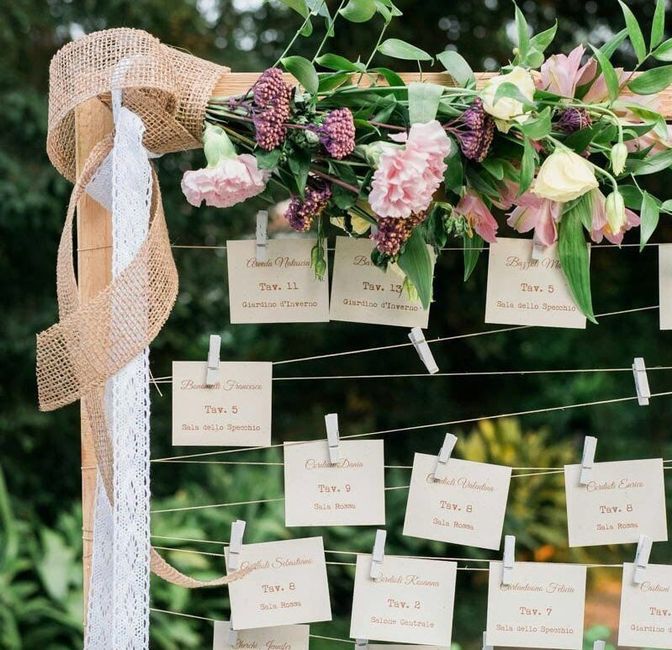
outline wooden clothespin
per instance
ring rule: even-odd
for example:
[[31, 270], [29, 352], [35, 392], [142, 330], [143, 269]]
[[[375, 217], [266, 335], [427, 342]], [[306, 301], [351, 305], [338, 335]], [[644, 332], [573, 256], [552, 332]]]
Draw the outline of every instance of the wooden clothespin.
[[584, 446], [581, 464], [581, 470], [579, 482], [580, 485], [587, 485], [591, 479], [595, 456], [597, 443], [597, 438], [592, 436], [585, 436]]
[[501, 585], [510, 585], [513, 580], [513, 572], [515, 564], [515, 550], [516, 538], [512, 535], [505, 535], [505, 541], [502, 568], [502, 574]]
[[333, 413], [325, 415], [325, 422], [327, 433], [329, 459], [330, 463], [335, 464], [340, 462], [340, 438], [338, 422], [338, 414]]
[[446, 433], [443, 444], [438, 455], [433, 477], [436, 482], [446, 477], [445, 475], [447, 464], [451, 456], [457, 441], [457, 436], [450, 433]]
[[647, 406], [651, 397], [651, 394], [645, 362], [642, 357], [636, 357], [634, 359], [632, 367], [635, 384], [638, 403], [641, 406]]
[[211, 386], [217, 382], [219, 377], [220, 354], [221, 348], [221, 336], [217, 335], [210, 335], [209, 348], [207, 360], [206, 381], [206, 386]]
[[243, 520], [235, 520], [231, 525], [230, 541], [228, 555], [228, 567], [230, 571], [235, 571], [239, 569], [242, 550], [242, 545], [246, 522]]
[[384, 559], [384, 552], [386, 537], [386, 531], [383, 529], [377, 529], [373, 550], [370, 573], [370, 577], [374, 580], [378, 580], [381, 576]]
[[650, 555], [652, 548], [652, 540], [650, 536], [644, 535], [640, 535], [635, 556], [634, 566], [633, 583], [638, 585], [644, 582], [647, 568], [649, 563]]
[[493, 646], [487, 644], [487, 632], [485, 631], [483, 632], [482, 645], [482, 650], [493, 650]]
[[256, 217], [256, 262], [267, 262], [267, 238], [268, 216], [268, 212], [265, 210], [258, 210]]
[[238, 638], [238, 631], [234, 630], [232, 626], [232, 622], [229, 620], [228, 626], [228, 630], [226, 640], [227, 638], [227, 644], [230, 648], [234, 648], [237, 644]]
[[420, 327], [414, 327], [408, 335], [422, 361], [430, 374], [436, 374], [439, 370], [430, 348]]

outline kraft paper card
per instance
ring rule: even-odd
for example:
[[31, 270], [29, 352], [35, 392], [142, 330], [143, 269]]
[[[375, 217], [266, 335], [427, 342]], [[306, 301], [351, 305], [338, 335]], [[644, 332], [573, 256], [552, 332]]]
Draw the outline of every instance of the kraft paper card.
[[645, 572], [644, 581], [640, 584], [633, 584], [634, 564], [625, 563], [623, 567], [623, 575], [618, 645], [623, 646], [655, 648], [672, 648], [672, 566], [649, 564]]
[[373, 243], [367, 238], [358, 239], [346, 237], [337, 237], [332, 285], [330, 316], [332, 320], [399, 326], [410, 328], [417, 326], [425, 329], [428, 325], [429, 309], [425, 310], [419, 300], [410, 300], [406, 291], [403, 287], [403, 278], [391, 269], [386, 272], [373, 265], [371, 258]]
[[231, 323], [278, 323], [325, 322], [329, 320], [329, 303], [327, 274], [323, 280], [317, 279], [311, 265], [311, 250], [316, 243], [316, 239], [282, 239], [267, 241], [267, 262], [256, 262], [256, 241], [227, 241], [227, 256]]
[[515, 562], [512, 584], [502, 585], [502, 562], [490, 562], [486, 637], [488, 646], [572, 649], [582, 649], [586, 577], [586, 567], [575, 565]]
[[414, 459], [403, 531], [404, 535], [463, 545], [496, 550], [500, 545], [512, 468], [450, 458], [445, 468], [445, 477], [437, 481], [433, 478], [437, 460], [436, 456], [416, 453]]
[[532, 259], [533, 244], [531, 239], [498, 238], [496, 244], [490, 244], [488, 270], [485, 323], [524, 325], [583, 329], [586, 325], [586, 320], [571, 296], [560, 266], [556, 245], [545, 248], [539, 260]]
[[238, 631], [236, 643], [232, 645], [228, 644], [230, 623], [225, 621], [215, 621], [214, 626], [214, 637], [213, 650], [309, 650], [309, 625], [294, 625], [245, 630]]
[[[234, 629], [240, 630], [332, 620], [323, 544], [321, 536], [291, 540], [242, 545], [240, 568], [253, 567], [253, 571], [242, 579], [228, 584], [231, 608], [231, 623]], [[226, 556], [228, 572], [228, 548]]]
[[173, 363], [172, 400], [173, 445], [196, 446], [268, 446], [271, 442], [272, 380], [272, 364], [265, 362], [221, 362], [218, 372], [218, 380], [211, 387], [205, 384], [207, 362], [182, 361]]
[[672, 244], [660, 244], [658, 248], [659, 260], [659, 300], [660, 330], [668, 330], [672, 329]]
[[370, 577], [371, 555], [359, 555], [357, 559], [352, 610], [350, 637], [392, 642], [447, 646], [451, 646], [452, 626], [457, 565], [453, 562], [418, 559], [385, 555], [382, 570], [382, 576], [376, 581]]
[[327, 439], [323, 441], [290, 443], [284, 444], [285, 520], [287, 526], [385, 525], [384, 461], [384, 444], [382, 440], [368, 441], [340, 441], [340, 461], [332, 465], [329, 459]]
[[636, 543], [642, 534], [650, 536], [653, 541], [667, 541], [667, 530], [663, 463], [662, 458], [630, 461], [595, 463], [590, 480], [586, 486], [579, 485], [581, 465], [565, 465], [565, 484], [569, 538], [569, 547], [613, 544]]

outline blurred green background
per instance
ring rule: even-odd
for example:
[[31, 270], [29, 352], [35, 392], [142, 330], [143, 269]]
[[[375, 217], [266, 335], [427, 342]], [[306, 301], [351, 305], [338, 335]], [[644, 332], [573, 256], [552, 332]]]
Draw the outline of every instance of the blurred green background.
[[[77, 405], [47, 415], [37, 412], [34, 372], [34, 334], [56, 321], [54, 258], [71, 186], [50, 167], [45, 151], [49, 59], [62, 44], [94, 30], [121, 25], [145, 29], [170, 44], [241, 71], [261, 70], [274, 61], [301, 20], [279, 2], [256, 0], [4, 0], [0, 12], [0, 283], [3, 309], [0, 348], [0, 648], [72, 649], [81, 645], [81, 556], [79, 414]], [[338, 381], [287, 381], [274, 384], [274, 440], [320, 438], [324, 433], [323, 413], [338, 411], [345, 434], [634, 395], [632, 374], [612, 373]], [[152, 348], [153, 375], [168, 376], [172, 359], [205, 360], [209, 333], [223, 334], [223, 359], [275, 360], [406, 341], [404, 329], [343, 323], [257, 326], [229, 325], [225, 251], [174, 250], [182, 286], [172, 317]], [[453, 429], [461, 437], [458, 456], [519, 466], [556, 466], [579, 459], [584, 434], [599, 435], [598, 460], [672, 456], [669, 428], [672, 399], [659, 398], [643, 409], [634, 402], [487, 421]], [[629, 367], [634, 356], [644, 356], [649, 365], [672, 365], [671, 334], [659, 331], [657, 309], [608, 318], [584, 331], [533, 329], [465, 339], [433, 346], [441, 371]], [[191, 574], [209, 578], [223, 571], [222, 547], [166, 538], [228, 540], [231, 519], [247, 519], [246, 540], [253, 542], [322, 533], [326, 548], [369, 552], [374, 530], [349, 528], [285, 530], [281, 503], [156, 514], [152, 522], [155, 545], [216, 554], [163, 551], [172, 562]], [[404, 13], [389, 34], [411, 41], [431, 53], [456, 47], [476, 69], [489, 70], [506, 61], [513, 44], [512, 6], [508, 1], [424, 2], [398, 1]], [[567, 550], [563, 479], [554, 475], [514, 479], [504, 532], [517, 535], [519, 558], [556, 561], [620, 562], [634, 558], [634, 546]], [[281, 467], [242, 467], [200, 463], [152, 465], [153, 509], [276, 497], [282, 493]], [[202, 153], [190, 152], [157, 161], [171, 237], [175, 244], [215, 244], [253, 233], [255, 204], [230, 210], [192, 209], [179, 193], [181, 172], [202, 165]], [[657, 250], [650, 246], [640, 255], [635, 248], [595, 250], [591, 259], [596, 313], [658, 305]], [[446, 336], [484, 331], [485, 260], [464, 286], [460, 253], [446, 253], [438, 266], [429, 335]], [[554, 51], [566, 52], [579, 41], [600, 45], [623, 26], [619, 5], [610, 1], [522, 2], [522, 6], [536, 31], [560, 21]], [[414, 372], [422, 369], [413, 349], [279, 367], [276, 376]], [[590, 570], [585, 644], [599, 638], [614, 640], [618, 614], [620, 571]], [[459, 573], [453, 641], [464, 647], [479, 647], [485, 621], [486, 573]], [[153, 580], [152, 606], [218, 620], [229, 617], [226, 589], [191, 592]], [[491, 558], [486, 552], [401, 537], [406, 491], [388, 491], [388, 553]], [[211, 648], [210, 622], [154, 613], [151, 622], [152, 649]], [[313, 633], [347, 638], [353, 568], [329, 566], [334, 622], [312, 626]], [[410, 465], [414, 451], [436, 453], [446, 431], [439, 428], [386, 436], [386, 463]], [[152, 458], [197, 451], [170, 447], [170, 393], [152, 391]], [[353, 58], [367, 55], [374, 42], [370, 26], [341, 25], [328, 49]], [[647, 30], [655, 3], [642, 0], [628, 2]], [[650, 181], [660, 199], [671, 198], [669, 171]], [[651, 372], [652, 391], [671, 390], [670, 372]], [[324, 28], [317, 24], [312, 40], [298, 40], [296, 53], [311, 53]], [[389, 470], [388, 486], [408, 484], [408, 470]], [[669, 545], [655, 544], [651, 561], [672, 561]], [[672, 241], [670, 226], [664, 223], [656, 241]], [[615, 56], [626, 68], [633, 60], [626, 48]], [[276, 462], [281, 458], [269, 449], [255, 459]], [[312, 640], [313, 648], [342, 647], [338, 643]]]

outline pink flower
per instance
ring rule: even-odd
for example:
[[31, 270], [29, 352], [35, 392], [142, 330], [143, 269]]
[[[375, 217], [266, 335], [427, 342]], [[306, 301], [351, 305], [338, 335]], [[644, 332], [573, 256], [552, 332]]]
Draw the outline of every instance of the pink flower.
[[[600, 74], [593, 82], [583, 99], [584, 103], [599, 103], [607, 100], [609, 96], [604, 75]], [[627, 76], [622, 67], [615, 69], [619, 83], [622, 84]]]
[[606, 209], [606, 200], [603, 194], [599, 191], [592, 192], [593, 204], [593, 215], [591, 227], [591, 239], [596, 243], [600, 243], [604, 237], [610, 242], [620, 246], [624, 237], [624, 233], [633, 227], [640, 225], [640, 218], [636, 213], [627, 208], [625, 209], [626, 219], [622, 226], [618, 232], [613, 232], [609, 225]]
[[455, 213], [466, 218], [470, 226], [486, 241], [492, 243], [496, 243], [496, 234], [498, 225], [494, 217], [488, 208], [479, 196], [472, 191], [467, 191], [454, 208]]
[[192, 171], [186, 171], [183, 176], [181, 186], [183, 193], [190, 204], [197, 207], [204, 201], [206, 205], [221, 208], [232, 206], [258, 194], [264, 190], [269, 173], [258, 169], [256, 158], [249, 154], [242, 154], [231, 157], [224, 157], [214, 166]]
[[506, 223], [518, 232], [524, 233], [534, 229], [533, 240], [542, 246], [549, 246], [557, 241], [557, 224], [560, 219], [562, 206], [560, 203], [539, 197], [531, 192], [527, 192], [515, 200], [516, 205], [509, 215]]
[[431, 203], [433, 195], [441, 184], [446, 167], [444, 160], [451, 148], [451, 142], [440, 124], [436, 120], [428, 123], [413, 125], [408, 134], [394, 135], [393, 140], [406, 143], [405, 148], [385, 149], [381, 154], [372, 180], [369, 201], [374, 212], [381, 217], [406, 218], [425, 211]]
[[564, 97], [574, 98], [577, 87], [586, 83], [594, 77], [597, 65], [596, 60], [592, 58], [581, 67], [581, 60], [585, 52], [584, 46], [580, 45], [571, 51], [569, 55], [560, 54], [549, 57], [543, 64], [541, 68], [541, 78], [538, 82], [538, 87]]
[[519, 191], [519, 185], [511, 180], [507, 179], [502, 182], [500, 197], [497, 200], [493, 199], [493, 205], [502, 210], [509, 210], [514, 204], [516, 202], [516, 198]]
[[629, 152], [635, 152], [648, 149], [648, 155], [652, 155], [666, 150], [672, 148], [672, 125], [666, 125], [667, 132], [666, 137], [661, 136], [658, 132], [653, 129], [638, 137], [625, 142], [625, 144]]

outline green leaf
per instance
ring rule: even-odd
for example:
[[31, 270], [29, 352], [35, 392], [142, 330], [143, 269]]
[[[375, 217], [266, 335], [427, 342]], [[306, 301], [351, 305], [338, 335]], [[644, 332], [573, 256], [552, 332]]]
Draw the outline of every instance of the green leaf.
[[642, 191], [642, 201], [640, 217], [641, 221], [640, 228], [640, 252], [642, 251], [657, 227], [659, 221], [660, 211], [660, 207], [656, 200], [647, 191]]
[[259, 149], [255, 151], [255, 155], [259, 168], [267, 170], [274, 169], [278, 164], [283, 151], [279, 147], [270, 151], [267, 151]]
[[641, 64], [645, 59], [647, 55], [647, 50], [643, 34], [636, 18], [628, 6], [622, 1], [622, 0], [618, 0], [624, 16], [629, 37], [639, 63]]
[[592, 201], [589, 194], [584, 194], [580, 199], [570, 205], [564, 212], [559, 224], [559, 234], [558, 251], [560, 263], [570, 291], [577, 306], [591, 322], [597, 323], [593, 312], [590, 281], [590, 263], [588, 247], [584, 237], [583, 228], [583, 222], [590, 217], [592, 209]]
[[377, 51], [384, 55], [403, 60], [424, 61], [433, 61], [433, 57], [423, 50], [405, 41], [395, 38], [391, 38], [386, 40], [378, 46]]
[[660, 172], [672, 166], [672, 149], [659, 153], [640, 160], [633, 159], [629, 159], [626, 165], [627, 171], [634, 175], [646, 175]]
[[551, 111], [550, 107], [546, 107], [535, 119], [528, 119], [520, 125], [520, 130], [529, 138], [533, 140], [539, 140], [550, 134], [552, 126], [551, 125]]
[[518, 56], [522, 62], [526, 59], [530, 46], [530, 42], [527, 22], [524, 15], [516, 4], [514, 2], [515, 12], [515, 20], [517, 36]]
[[600, 66], [606, 84], [610, 99], [613, 101], [618, 97], [619, 91], [619, 83], [617, 73], [606, 55], [600, 50], [590, 45]]
[[624, 200], [625, 206], [633, 210], [641, 210], [642, 202], [643, 199], [642, 192], [637, 186], [631, 185], [619, 184], [619, 190]]
[[398, 265], [408, 278], [418, 292], [418, 296], [424, 308], [428, 309], [432, 296], [433, 270], [433, 263], [432, 258], [425, 242], [419, 230], [416, 228], [411, 235], [398, 259]]
[[609, 60], [613, 54], [628, 36], [628, 32], [626, 28], [624, 28], [615, 35], [600, 48], [600, 52]]
[[294, 76], [297, 80], [309, 93], [314, 94], [317, 92], [319, 85], [319, 79], [314, 66], [309, 60], [301, 56], [291, 56], [281, 59], [280, 63], [284, 66], [286, 70]]
[[465, 283], [467, 281], [475, 269], [483, 249], [484, 242], [482, 238], [475, 233], [470, 237], [465, 233], [463, 236], [463, 241], [464, 281]]
[[444, 188], [448, 191], [458, 193], [463, 185], [464, 177], [464, 168], [460, 149], [455, 140], [451, 138], [452, 144], [451, 150], [449, 155], [445, 161], [447, 166], [444, 175]]
[[555, 37], [557, 30], [558, 24], [556, 20], [554, 25], [550, 28], [533, 36], [530, 40], [530, 50], [536, 50], [543, 53], [551, 43]]
[[305, 18], [308, 16], [310, 10], [309, 10], [308, 6], [304, 0], [281, 0], [282, 4], [283, 4]]
[[671, 38], [661, 43], [653, 52], [652, 56], [656, 59], [660, 61], [668, 62], [672, 61], [672, 38]]
[[395, 87], [405, 87], [406, 84], [402, 78], [394, 71], [388, 68], [384, 67], [379, 67], [368, 70], [370, 72], [381, 75], [384, 78], [388, 85]]
[[322, 93], [330, 91], [342, 85], [350, 79], [352, 73], [348, 72], [338, 72], [336, 73], [327, 73], [319, 75], [319, 81], [318, 92]]
[[288, 165], [293, 175], [297, 190], [300, 195], [303, 196], [309, 172], [311, 160], [310, 153], [301, 150], [296, 152], [292, 155], [288, 156]]
[[360, 23], [366, 22], [372, 18], [376, 12], [376, 5], [374, 0], [349, 0], [348, 4], [343, 7], [339, 12], [345, 19], [351, 22]]
[[658, 46], [662, 41], [664, 37], [665, 19], [666, 0], [657, 0], [651, 29], [650, 42], [650, 49], [652, 50]]
[[437, 60], [443, 65], [446, 70], [459, 86], [464, 87], [468, 87], [475, 83], [475, 76], [472, 69], [467, 62], [458, 52], [447, 50], [440, 53], [436, 56]]
[[531, 141], [525, 137], [523, 155], [521, 160], [520, 177], [518, 196], [520, 196], [528, 190], [533, 180], [535, 169], [535, 151]]
[[504, 180], [504, 165], [502, 159], [492, 158], [485, 158], [481, 163], [481, 164], [485, 170], [498, 180]]
[[635, 94], [644, 95], [654, 94], [663, 90], [672, 84], [672, 65], [666, 65], [646, 71], [633, 78], [628, 84], [628, 88]]
[[366, 69], [363, 63], [359, 62], [352, 62], [340, 55], [329, 53], [325, 53], [316, 59], [317, 64], [325, 68], [339, 72], [347, 71], [348, 72], [364, 72]]
[[353, 192], [336, 184], [332, 184], [332, 194], [334, 202], [338, 208], [345, 210], [349, 209], [356, 203], [358, 196]]
[[535, 107], [535, 103], [531, 101], [521, 93], [518, 87], [514, 84], [510, 82], [506, 82], [499, 85], [495, 93], [493, 104], [495, 104], [504, 97], [513, 99], [521, 103], [524, 107], [531, 108]]
[[435, 119], [441, 97], [445, 88], [435, 84], [429, 83], [411, 82], [408, 87], [408, 105], [410, 124], [430, 122]]

